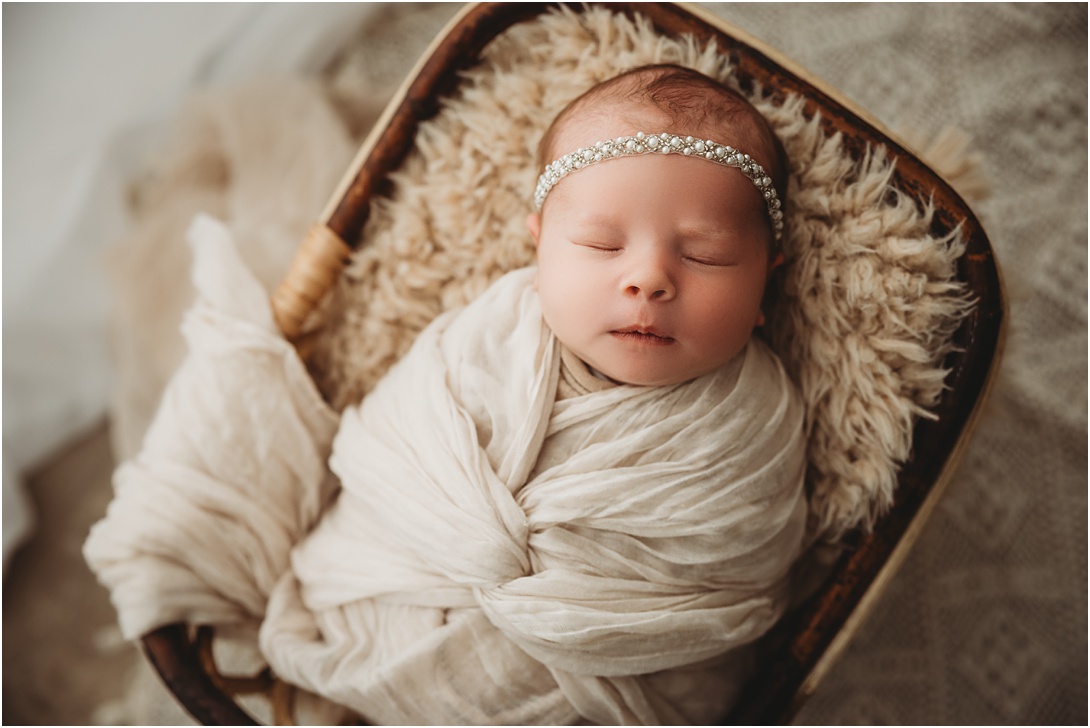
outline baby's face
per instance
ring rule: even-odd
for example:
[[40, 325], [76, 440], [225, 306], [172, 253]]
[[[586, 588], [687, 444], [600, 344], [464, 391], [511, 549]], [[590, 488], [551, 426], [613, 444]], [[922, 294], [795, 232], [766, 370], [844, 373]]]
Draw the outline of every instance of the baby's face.
[[[527, 223], [537, 243], [538, 287], [545, 320], [557, 337], [587, 364], [616, 381], [639, 385], [677, 384], [710, 372], [731, 360], [747, 343], [755, 327], [764, 321], [760, 305], [771, 265], [768, 246], [771, 234], [764, 202], [756, 188], [740, 171], [680, 155], [640, 155], [592, 165], [566, 177], [550, 192], [541, 215], [531, 215]], [[608, 133], [589, 142], [620, 135]]]

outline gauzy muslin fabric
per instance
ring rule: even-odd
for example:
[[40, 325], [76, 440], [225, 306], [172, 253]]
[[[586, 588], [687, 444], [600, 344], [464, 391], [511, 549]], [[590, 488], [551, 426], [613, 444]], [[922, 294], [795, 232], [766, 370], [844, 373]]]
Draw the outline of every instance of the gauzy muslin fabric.
[[[543, 323], [529, 268], [502, 277], [470, 306], [439, 316], [361, 404], [344, 412], [328, 461], [342, 488], [311, 533], [303, 536], [326, 497], [326, 481], [315, 465], [328, 442], [329, 421], [305, 386], [300, 400], [295, 365], [253, 371], [249, 398], [224, 391], [182, 392], [181, 374], [171, 386], [177, 412], [161, 417], [111, 505], [109, 538], [97, 528], [87, 553], [112, 589], [128, 633], [173, 619], [223, 619], [233, 604], [262, 619], [260, 648], [277, 674], [384, 723], [670, 723], [711, 721], [733, 694], [739, 668], [731, 658], [770, 627], [788, 602], [788, 570], [805, 545], [804, 452], [801, 405], [776, 358], [755, 340], [729, 365], [689, 383], [658, 388], [623, 386], [556, 402], [560, 346]], [[226, 477], [211, 467], [223, 458], [206, 456], [209, 440], [240, 428], [265, 428], [258, 451], [236, 451]], [[211, 322], [208, 373], [239, 349], [241, 371], [255, 344], [227, 334]], [[178, 544], [140, 551], [125, 534], [157, 532], [156, 519], [169, 521]], [[182, 520], [206, 498], [214, 499], [216, 532], [213, 536]], [[202, 306], [242, 294], [224, 272], [205, 281], [226, 284], [223, 292], [202, 291]], [[289, 413], [287, 426], [272, 418], [256, 392], [267, 387]], [[264, 325], [266, 314], [235, 307], [261, 320], [262, 349], [281, 355], [283, 342]], [[134, 496], [136, 478], [160, 482], [150, 488], [171, 491], [170, 499]], [[227, 398], [251, 412], [190, 407]], [[287, 464], [300, 448], [308, 453], [301, 467], [267, 467], [266, 459]], [[138, 574], [179, 588], [132, 586]], [[255, 328], [231, 319], [239, 310], [222, 312], [227, 330]], [[132, 590], [164, 602], [149, 610]], [[188, 466], [165, 438], [180, 438]], [[306, 443], [273, 452], [295, 436]], [[287, 542], [299, 539], [287, 565]], [[196, 492], [198, 503], [174, 506]]]
[[293, 347], [279, 334], [263, 287], [245, 267], [225, 226], [208, 216], [198, 216], [188, 230], [194, 257], [193, 277], [198, 296], [181, 326], [189, 352], [168, 385], [138, 455], [120, 466], [114, 476], [115, 493], [105, 518], [92, 528], [83, 553], [99, 580], [110, 589], [123, 634], [131, 640], [158, 626], [180, 621], [202, 624], [243, 623], [261, 619], [272, 587], [288, 567], [289, 549], [315, 524], [336, 487], [326, 463], [339, 418], [323, 401]]
[[[581, 716], [599, 723], [672, 722], [694, 716], [638, 677], [716, 658], [762, 634], [783, 610], [788, 569], [802, 548], [804, 527], [802, 408], [776, 359], [757, 341], [728, 366], [689, 383], [659, 388], [626, 386], [555, 402], [560, 346], [543, 322], [530, 268], [502, 277], [467, 308], [440, 316], [359, 406], [345, 411], [330, 462], [344, 489], [321, 523], [292, 556], [293, 572], [277, 587], [262, 632], [262, 648], [275, 670], [379, 717], [361, 690], [386, 655], [406, 651], [446, 630], [446, 653], [476, 653], [476, 678], [494, 698], [523, 652], [544, 665]], [[509, 694], [495, 703], [513, 709], [524, 696]], [[495, 656], [496, 629], [510, 642]], [[369, 631], [365, 650], [351, 625]], [[525, 712], [519, 722], [553, 718]], [[441, 720], [467, 719], [440, 708]]]

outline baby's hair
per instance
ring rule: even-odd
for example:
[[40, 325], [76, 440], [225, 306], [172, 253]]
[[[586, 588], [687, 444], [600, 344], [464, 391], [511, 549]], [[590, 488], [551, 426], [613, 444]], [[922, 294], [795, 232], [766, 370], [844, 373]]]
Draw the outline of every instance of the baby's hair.
[[572, 151], [554, 149], [557, 139], [567, 123], [582, 115], [607, 114], [615, 117], [618, 105], [634, 103], [650, 106], [665, 116], [673, 129], [643, 129], [648, 132], [666, 131], [710, 137], [721, 143], [730, 144], [758, 159], [773, 182], [781, 201], [786, 201], [787, 157], [782, 145], [764, 118], [744, 96], [698, 71], [671, 64], [656, 64], [633, 68], [594, 86], [571, 102], [557, 115], [541, 140], [538, 151], [538, 168], [542, 169], [560, 154]]

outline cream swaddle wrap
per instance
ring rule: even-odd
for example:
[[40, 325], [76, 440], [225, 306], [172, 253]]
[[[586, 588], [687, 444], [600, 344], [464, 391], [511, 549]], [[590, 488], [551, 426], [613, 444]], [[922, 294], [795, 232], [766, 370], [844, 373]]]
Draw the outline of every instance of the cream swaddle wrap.
[[[558, 343], [543, 322], [530, 268], [505, 275], [467, 308], [440, 316], [358, 407], [345, 411], [330, 462], [344, 489], [317, 529], [293, 552], [292, 569], [274, 593], [262, 632], [262, 647], [275, 671], [385, 722], [564, 722], [565, 708], [538, 660], [582, 718], [605, 723], [662, 723], [697, 718], [641, 676], [717, 658], [763, 634], [783, 611], [789, 568], [803, 547], [806, 513], [801, 405], [777, 360], [756, 340], [726, 367], [691, 382], [663, 388], [624, 386], [554, 402], [561, 357]], [[423, 686], [433, 695], [389, 695], [377, 675], [420, 646], [443, 642], [453, 676], [463, 662], [485, 667], [457, 690]], [[536, 704], [507, 689], [512, 663], [545, 677]], [[500, 716], [462, 714], [444, 698], [449, 693], [484, 707], [506, 706]]]
[[[199, 298], [184, 326], [191, 353], [172, 381], [140, 454], [117, 471], [115, 500], [84, 546], [87, 561], [111, 592], [125, 635], [132, 638], [167, 623], [261, 624], [261, 649], [277, 674], [383, 723], [704, 723], [721, 714], [738, 688], [739, 650], [769, 628], [787, 604], [787, 572], [804, 545], [802, 408], [778, 361], [756, 340], [723, 369], [685, 384], [658, 388], [623, 386], [555, 402], [560, 347], [541, 319], [530, 268], [507, 274], [468, 307], [439, 317], [358, 408], [347, 409], [334, 439], [337, 417], [320, 399], [296, 353], [275, 329], [264, 292], [234, 251], [229, 231], [205, 217], [191, 229]], [[331, 466], [344, 488], [327, 509], [334, 486], [324, 463], [333, 439]]]

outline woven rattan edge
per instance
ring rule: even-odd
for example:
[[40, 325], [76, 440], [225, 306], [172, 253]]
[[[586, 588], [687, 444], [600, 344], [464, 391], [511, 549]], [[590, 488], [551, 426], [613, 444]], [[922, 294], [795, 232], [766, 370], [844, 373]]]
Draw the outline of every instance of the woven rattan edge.
[[365, 162], [389, 127], [396, 110], [408, 96], [409, 90], [435, 51], [466, 18], [476, 12], [480, 3], [467, 3], [442, 29], [427, 47], [396, 91], [373, 126], [327, 202], [319, 218], [324, 224], [328, 225]]

